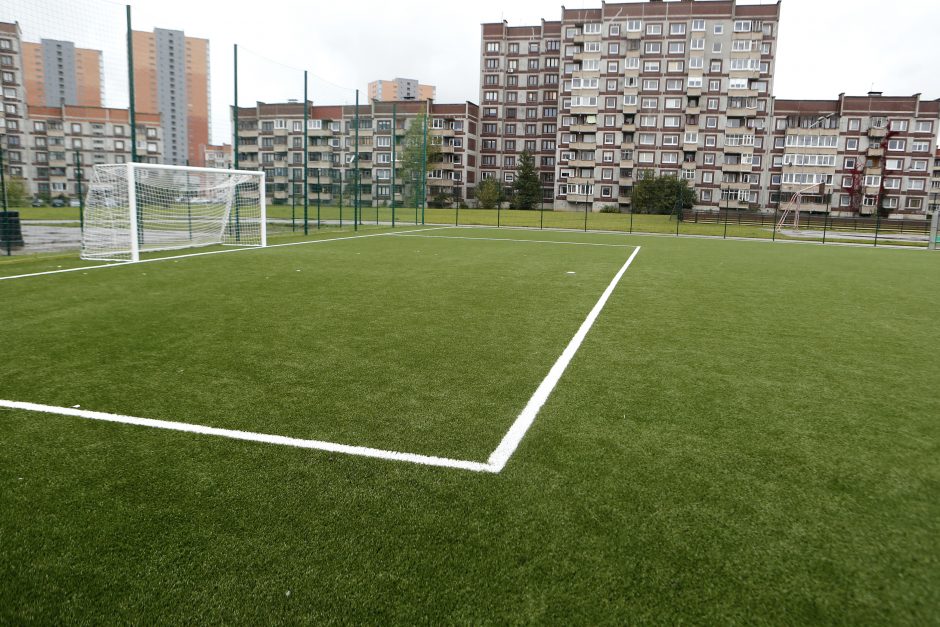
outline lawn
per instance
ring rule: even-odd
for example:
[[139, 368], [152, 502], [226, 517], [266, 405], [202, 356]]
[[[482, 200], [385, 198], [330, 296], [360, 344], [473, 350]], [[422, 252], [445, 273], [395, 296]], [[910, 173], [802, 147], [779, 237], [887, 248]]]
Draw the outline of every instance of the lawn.
[[[6, 331], [0, 397], [473, 460], [485, 460], [636, 245], [641, 248], [513, 457], [499, 474], [471, 472], [0, 408], [0, 622], [414, 622], [936, 624], [940, 608], [940, 401], [930, 377], [940, 370], [940, 256], [918, 251], [545, 231], [440, 229], [394, 237], [374, 228], [361, 238], [0, 281]], [[0, 259], [0, 276], [74, 265], [74, 258]], [[512, 239], [605, 244], [589, 247]]]

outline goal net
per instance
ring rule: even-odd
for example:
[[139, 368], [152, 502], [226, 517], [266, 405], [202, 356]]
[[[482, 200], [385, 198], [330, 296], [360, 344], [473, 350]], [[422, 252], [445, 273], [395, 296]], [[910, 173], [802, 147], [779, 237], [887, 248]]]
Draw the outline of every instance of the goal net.
[[213, 245], [266, 246], [266, 232], [263, 172], [132, 163], [122, 164], [95, 165], [87, 194], [81, 255], [83, 259], [113, 261], [139, 261], [141, 253]]

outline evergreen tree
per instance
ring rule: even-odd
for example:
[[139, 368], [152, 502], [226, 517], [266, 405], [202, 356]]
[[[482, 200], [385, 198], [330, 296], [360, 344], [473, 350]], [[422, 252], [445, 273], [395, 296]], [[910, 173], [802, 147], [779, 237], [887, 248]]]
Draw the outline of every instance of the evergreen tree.
[[541, 200], [541, 185], [536, 171], [533, 157], [528, 151], [524, 151], [520, 156], [515, 178], [512, 189], [513, 193], [512, 204], [514, 209], [524, 209], [528, 210], [536, 208]]
[[480, 181], [475, 188], [474, 194], [481, 208], [488, 209], [495, 209], [502, 200], [502, 187], [496, 179], [492, 178], [487, 178]]
[[644, 176], [633, 186], [632, 199], [633, 213], [659, 214], [666, 215], [675, 213], [677, 202], [682, 209], [692, 208], [696, 200], [695, 193], [688, 185], [687, 181], [673, 176], [654, 176], [652, 171], [643, 171]]

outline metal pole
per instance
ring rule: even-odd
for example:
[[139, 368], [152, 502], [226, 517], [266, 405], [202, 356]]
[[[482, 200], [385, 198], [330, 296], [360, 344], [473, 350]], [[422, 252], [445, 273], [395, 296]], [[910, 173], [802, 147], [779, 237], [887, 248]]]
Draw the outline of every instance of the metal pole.
[[317, 229], [319, 230], [321, 226], [321, 192], [322, 188], [321, 183], [321, 167], [317, 167]]
[[355, 163], [354, 178], [355, 187], [354, 192], [354, 230], [358, 230], [358, 226], [361, 218], [360, 213], [361, 210], [359, 200], [359, 90], [357, 89], [355, 93], [355, 155], [354, 159]]
[[630, 214], [629, 212], [630, 218], [630, 222], [629, 231], [632, 235], [633, 229], [633, 220], [634, 214], [632, 205], [631, 201]]
[[832, 196], [831, 191], [827, 199], [827, 209], [824, 215], [824, 223], [822, 243], [824, 245], [826, 242], [827, 231], [829, 215], [831, 210], [831, 204]]
[[[239, 148], [238, 93], [238, 45], [234, 43], [234, 93], [233, 116], [233, 159], [234, 169], [239, 169]], [[261, 190], [261, 194], [265, 194], [265, 190]]]
[[777, 215], [779, 207], [780, 199], [780, 195], [779, 197], [780, 192], [778, 190], [778, 200], [774, 208], [774, 218], [772, 226], [772, 241], [775, 241], [776, 230], [777, 220]]
[[10, 221], [7, 191], [4, 169], [2, 141], [2, 136], [0, 136], [0, 200], [2, 200], [3, 219], [0, 225], [0, 241], [6, 241], [6, 250], [7, 256], [12, 256], [12, 228], [10, 228]]
[[427, 188], [427, 164], [428, 152], [427, 148], [428, 142], [428, 131], [430, 111], [430, 101], [428, 101], [427, 108], [424, 118], [423, 162], [421, 190], [422, 207], [421, 208], [421, 224], [423, 225], [425, 221], [425, 215]]
[[303, 123], [303, 145], [304, 155], [303, 178], [303, 198], [304, 220], [304, 234], [308, 235], [308, 227], [309, 195], [308, 191], [309, 163], [308, 140], [308, 114], [309, 110], [308, 101], [308, 73], [305, 69], [304, 74], [304, 93], [303, 106], [304, 110]]
[[[186, 176], [186, 181], [187, 185], [186, 192], [187, 203], [188, 223], [188, 228], [189, 238], [192, 242], [192, 225], [191, 202], [191, 196], [189, 188], [189, 171], [187, 171]], [[189, 166], [189, 159], [186, 160], [186, 165]]]
[[392, 216], [392, 227], [395, 228], [396, 218], [396, 185], [397, 177], [396, 166], [397, 134], [397, 103], [393, 103], [392, 139], [391, 137], [392, 151], [391, 186], [390, 185]]
[[[876, 226], [875, 231], [874, 246], [877, 247], [878, 243], [879, 234], [880, 228], [881, 214], [880, 207], [876, 205]], [[883, 201], [880, 197], [879, 200]]]
[[938, 243], [938, 237], [940, 237], [938, 233], [938, 227], [940, 227], [940, 207], [935, 207], [931, 222], [931, 225], [928, 243], [928, 250], [936, 250]]
[[540, 202], [540, 230], [544, 229], [543, 228], [544, 210], [544, 193]]
[[585, 204], [584, 223], [584, 227], [583, 229], [586, 233], [587, 229], [588, 215], [588, 210], [590, 206], [590, 203], [586, 202]]
[[134, 73], [133, 46], [132, 29], [131, 6], [126, 4], [126, 25], [128, 68], [129, 114], [129, 120], [132, 145], [132, 162], [136, 163], [138, 160], [136, 126], [135, 92]]
[[84, 198], [82, 186], [82, 171], [81, 152], [76, 150], [75, 155], [76, 181], [78, 197], [79, 197], [79, 209], [80, 231], [83, 232], [84, 226]]

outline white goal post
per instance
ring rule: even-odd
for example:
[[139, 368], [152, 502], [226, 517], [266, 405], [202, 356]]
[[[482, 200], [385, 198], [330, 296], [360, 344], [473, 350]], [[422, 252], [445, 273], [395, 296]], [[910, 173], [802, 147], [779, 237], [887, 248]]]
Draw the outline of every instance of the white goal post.
[[265, 189], [264, 172], [136, 163], [95, 165], [86, 197], [81, 257], [90, 260], [117, 261], [139, 261], [142, 253], [214, 245], [263, 247], [267, 245]]

